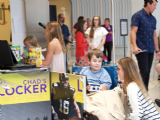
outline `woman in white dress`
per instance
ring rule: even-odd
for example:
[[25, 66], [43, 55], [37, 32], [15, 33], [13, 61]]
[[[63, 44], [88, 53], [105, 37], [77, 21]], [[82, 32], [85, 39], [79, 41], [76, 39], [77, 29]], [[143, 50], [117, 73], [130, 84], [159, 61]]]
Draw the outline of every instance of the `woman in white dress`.
[[59, 24], [60, 23], [54, 22], [49, 22], [49, 24], [48, 22], [44, 31], [45, 35], [45, 39], [46, 38], [48, 42], [47, 49], [47, 54], [45, 59], [42, 64], [45, 66], [49, 66], [51, 70], [52, 71], [61, 72], [65, 72], [64, 67], [64, 59], [63, 55], [65, 52], [65, 46], [63, 37], [61, 28]]

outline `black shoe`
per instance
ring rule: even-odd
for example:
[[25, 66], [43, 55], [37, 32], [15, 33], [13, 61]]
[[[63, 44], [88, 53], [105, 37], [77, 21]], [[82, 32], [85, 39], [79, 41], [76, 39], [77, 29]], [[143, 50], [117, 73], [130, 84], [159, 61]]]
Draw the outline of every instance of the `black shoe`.
[[159, 108], [160, 106], [160, 99], [155, 99], [155, 103], [156, 103]]
[[97, 116], [91, 114], [86, 111], [83, 111], [82, 116], [83, 114], [83, 118], [85, 118], [87, 120], [99, 120]]

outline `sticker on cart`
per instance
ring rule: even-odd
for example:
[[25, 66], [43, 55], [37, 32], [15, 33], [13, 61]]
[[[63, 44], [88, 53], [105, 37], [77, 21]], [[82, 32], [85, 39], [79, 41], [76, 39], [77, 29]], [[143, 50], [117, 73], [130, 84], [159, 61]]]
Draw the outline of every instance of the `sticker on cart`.
[[88, 91], [101, 91], [101, 85], [100, 84], [90, 83], [89, 82], [90, 90]]

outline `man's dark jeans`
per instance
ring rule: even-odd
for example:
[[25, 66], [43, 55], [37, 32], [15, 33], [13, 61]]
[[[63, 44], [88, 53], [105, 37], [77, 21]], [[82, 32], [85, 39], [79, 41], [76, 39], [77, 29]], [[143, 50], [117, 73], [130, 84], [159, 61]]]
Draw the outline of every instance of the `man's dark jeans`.
[[137, 59], [140, 72], [145, 86], [146, 86], [147, 91], [148, 91], [148, 87], [150, 75], [150, 70], [152, 65], [154, 53], [141, 52], [143, 53], [136, 54], [136, 57]]

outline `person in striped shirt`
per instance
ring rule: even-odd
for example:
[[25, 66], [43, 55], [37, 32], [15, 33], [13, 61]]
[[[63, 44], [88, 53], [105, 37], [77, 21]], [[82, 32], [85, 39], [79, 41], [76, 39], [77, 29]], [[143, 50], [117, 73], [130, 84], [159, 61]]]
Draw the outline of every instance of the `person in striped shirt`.
[[121, 82], [122, 80], [123, 87], [125, 94], [126, 98], [127, 96], [128, 105], [130, 108], [130, 117], [126, 120], [160, 120], [160, 115], [156, 109], [150, 98], [146, 89], [146, 87], [145, 87], [140, 74], [137, 66], [133, 59], [129, 57], [124, 57], [126, 58], [123, 58], [118, 61], [118, 65], [117, 72], [119, 76], [120, 80]]

